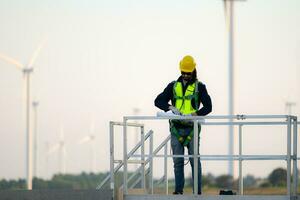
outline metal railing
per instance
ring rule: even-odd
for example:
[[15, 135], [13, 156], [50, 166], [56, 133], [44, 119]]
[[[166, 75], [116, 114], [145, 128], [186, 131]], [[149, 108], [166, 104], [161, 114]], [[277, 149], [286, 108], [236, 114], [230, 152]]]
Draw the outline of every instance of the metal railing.
[[[100, 184], [95, 188], [97, 189], [101, 189], [110, 179], [110, 188], [114, 191], [115, 186], [114, 185], [114, 178], [115, 173], [117, 173], [122, 166], [123, 168], [123, 161], [121, 160], [115, 160], [114, 157], [114, 127], [117, 126], [124, 126], [124, 123], [120, 122], [118, 122], [110, 121], [109, 125], [110, 147], [110, 174], [104, 178]], [[136, 127], [141, 129], [142, 136], [143, 141], [147, 140], [151, 135], [152, 138], [152, 131], [145, 135], [144, 132], [144, 126], [143, 124], [135, 123], [127, 123], [126, 126], [132, 127]], [[127, 159], [129, 159], [141, 146], [142, 145], [140, 141], [139, 143], [135, 145], [133, 149], [127, 154]], [[114, 165], [115, 163], [119, 163], [118, 164], [115, 168]]]
[[[285, 160], [287, 164], [287, 196], [296, 196], [297, 192], [298, 179], [297, 162], [297, 117], [288, 115], [235, 115], [231, 116], [221, 115], [219, 116], [207, 116], [203, 117], [197, 116], [198, 117], [190, 116], [168, 116], [164, 117], [148, 116], [125, 116], [122, 123], [123, 129], [123, 161], [120, 163], [123, 167], [123, 190], [124, 194], [128, 194], [128, 163], [130, 163], [129, 159], [127, 139], [127, 126], [133, 125], [128, 121], [133, 120], [168, 120], [172, 119], [183, 120], [191, 120], [194, 124], [194, 132], [198, 133], [198, 123], [205, 126], [238, 126], [239, 144], [239, 155], [233, 155], [168, 155], [167, 146], [170, 136], [164, 140], [154, 152], [153, 149], [153, 138], [151, 137], [150, 147], [148, 156], [144, 153], [145, 137], [143, 137], [144, 134], [142, 130], [142, 136], [140, 144], [141, 148], [141, 155], [136, 155], [130, 154], [130, 157], [140, 157], [141, 167], [137, 170], [141, 170], [142, 182], [142, 187], [145, 188], [145, 165], [149, 163], [150, 175], [150, 183], [151, 193], [153, 193], [153, 157], [164, 157], [165, 159], [164, 175], [166, 183], [166, 193], [168, 193], [167, 188], [168, 188], [167, 173], [167, 158], [175, 157], [194, 158], [194, 177], [198, 177], [198, 164], [197, 159], [206, 160], [237, 160], [239, 163], [239, 194], [243, 196], [243, 175], [242, 171], [243, 167], [242, 162], [245, 160]], [[253, 125], [280, 126], [287, 126], [287, 138], [286, 155], [243, 155], [242, 150], [242, 132], [244, 126], [255, 126]], [[111, 157], [111, 172], [110, 177], [112, 190], [114, 187], [114, 182], [113, 178], [114, 172], [114, 167], [113, 162], [115, 162], [113, 157]], [[198, 134], [194, 134], [194, 152], [198, 152]], [[197, 189], [198, 179], [194, 178], [194, 194], [198, 193]], [[165, 149], [164, 154], [160, 155], [157, 152], [164, 147]], [[293, 179], [291, 179], [292, 167], [293, 163]], [[224, 121], [224, 120], [232, 119], [232, 121]], [[111, 148], [114, 146], [111, 143]]]

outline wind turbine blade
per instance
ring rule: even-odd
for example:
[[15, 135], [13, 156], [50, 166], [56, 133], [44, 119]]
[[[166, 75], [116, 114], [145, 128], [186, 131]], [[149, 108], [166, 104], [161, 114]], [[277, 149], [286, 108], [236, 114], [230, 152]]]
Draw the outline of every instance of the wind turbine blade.
[[23, 70], [24, 67], [21, 63], [10, 57], [0, 53], [0, 59], [10, 64], [11, 64], [15, 65], [18, 69]]
[[41, 49], [44, 45], [44, 44], [46, 41], [46, 39], [44, 39], [38, 46], [37, 48], [32, 55], [30, 60], [28, 64], [28, 68], [31, 68], [36, 60], [37, 57]]
[[91, 137], [89, 136], [85, 136], [87, 137], [83, 137], [79, 142], [79, 144], [83, 144], [91, 140]]

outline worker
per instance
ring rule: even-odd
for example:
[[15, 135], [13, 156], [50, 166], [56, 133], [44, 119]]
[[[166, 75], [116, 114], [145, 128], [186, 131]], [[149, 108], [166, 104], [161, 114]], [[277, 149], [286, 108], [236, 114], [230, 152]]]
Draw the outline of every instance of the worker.
[[[155, 100], [155, 106], [166, 112], [171, 111], [176, 115], [199, 116], [204, 116], [208, 114], [212, 111], [212, 102], [205, 85], [197, 79], [196, 64], [193, 57], [189, 55], [183, 57], [179, 64], [181, 75], [176, 81], [173, 81], [167, 85], [163, 92], [158, 95]], [[184, 148], [187, 147], [189, 156], [194, 154], [193, 129], [193, 122], [185, 120], [169, 120], [171, 136], [171, 146], [173, 155], [184, 155]], [[185, 180], [184, 175], [184, 157], [173, 157], [175, 181], [175, 190], [172, 194], [183, 194]], [[202, 170], [200, 160], [198, 157], [198, 194], [201, 194], [201, 184]], [[192, 177], [194, 180], [194, 169], [193, 171], [194, 162], [194, 158], [189, 158], [192, 170]], [[198, 123], [198, 137], [200, 134], [201, 127]], [[199, 150], [196, 154], [199, 155]], [[199, 148], [199, 142], [198, 144], [198, 150]]]

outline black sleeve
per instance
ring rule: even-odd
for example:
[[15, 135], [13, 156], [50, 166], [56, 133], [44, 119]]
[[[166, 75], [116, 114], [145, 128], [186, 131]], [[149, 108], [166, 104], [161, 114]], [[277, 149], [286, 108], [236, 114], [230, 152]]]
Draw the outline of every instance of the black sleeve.
[[172, 100], [173, 94], [173, 88], [174, 82], [170, 82], [172, 83], [169, 83], [167, 87], [164, 90], [164, 91], [157, 96], [154, 102], [155, 106], [162, 110], [164, 110], [166, 113], [169, 109], [169, 105], [170, 107], [169, 101]]
[[212, 111], [212, 102], [210, 97], [208, 93], [205, 85], [201, 83], [199, 83], [199, 88], [200, 102], [201, 102], [203, 106], [195, 113], [200, 116], [204, 116], [208, 114]]

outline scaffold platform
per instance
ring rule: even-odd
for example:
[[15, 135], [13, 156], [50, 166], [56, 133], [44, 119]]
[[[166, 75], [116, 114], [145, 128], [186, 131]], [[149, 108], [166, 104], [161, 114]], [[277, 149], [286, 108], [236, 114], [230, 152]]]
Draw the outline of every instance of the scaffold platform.
[[[298, 125], [297, 116], [285, 115], [221, 115], [219, 116], [207, 116], [203, 117], [197, 116], [137, 116], [124, 116], [122, 122], [110, 122], [110, 174], [98, 185], [96, 189], [101, 189], [104, 185], [109, 186], [113, 193], [113, 199], [120, 200], [203, 200], [293, 200], [300, 199], [298, 195], [298, 173], [297, 162], [299, 159], [297, 155], [298, 131]], [[198, 124], [205, 126], [234, 126], [238, 128], [238, 154], [234, 155], [203, 155], [199, 154], [189, 155], [173, 155], [168, 153], [168, 144], [170, 141], [170, 135], [163, 140], [158, 146], [154, 147], [153, 140], [154, 134], [154, 130], [145, 131], [143, 123], [134, 123], [138, 120], [140, 122], [144, 120], [191, 120], [194, 124], [194, 132], [198, 132]], [[174, 157], [182, 157], [185, 159], [194, 159], [195, 166], [194, 173], [196, 178], [198, 173], [197, 166], [197, 159], [203, 160], [226, 161], [238, 161], [238, 187], [236, 195], [195, 195], [198, 193], [197, 188], [192, 194], [182, 195], [171, 195], [169, 191], [168, 176], [168, 169], [167, 160]], [[243, 170], [242, 162], [249, 160], [279, 160], [286, 161], [287, 174], [286, 181], [286, 195], [244, 195]], [[281, 126], [286, 127], [286, 131], [282, 131], [286, 137], [286, 153], [279, 155], [247, 155], [243, 154], [243, 139], [242, 141], [243, 129], [245, 126]], [[164, 158], [163, 170], [165, 174], [157, 181], [162, 185], [165, 192], [162, 194], [155, 194], [154, 189], [155, 185], [153, 177], [153, 158]], [[121, 126], [123, 131], [122, 135], [123, 139], [123, 159], [116, 160], [114, 153], [114, 142], [115, 126]], [[134, 127], [140, 129], [141, 140], [128, 152], [127, 127]], [[123, 180], [121, 185], [116, 185], [115, 179], [115, 175], [122, 168]], [[138, 164], [139, 166], [135, 172], [128, 173], [128, 164]], [[198, 135], [196, 134], [194, 138], [194, 152], [198, 152]], [[198, 179], [193, 179], [193, 189], [198, 187]], [[134, 193], [129, 193], [133, 189], [139, 189], [144, 192]], [[145, 148], [146, 144], [149, 148], [147, 154]], [[139, 149], [140, 154], [136, 154]]]

